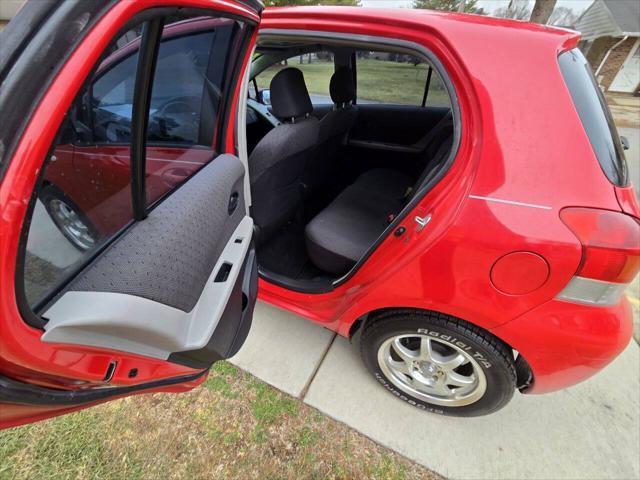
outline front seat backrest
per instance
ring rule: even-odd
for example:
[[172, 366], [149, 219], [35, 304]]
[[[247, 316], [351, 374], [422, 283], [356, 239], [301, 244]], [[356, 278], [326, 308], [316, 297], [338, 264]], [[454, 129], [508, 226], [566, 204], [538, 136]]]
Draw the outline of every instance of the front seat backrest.
[[335, 107], [320, 120], [320, 139], [318, 153], [308, 165], [303, 181], [310, 190], [314, 190], [330, 181], [337, 167], [337, 155], [355, 121], [357, 114], [357, 108], [353, 103], [356, 97], [356, 93], [352, 71], [345, 67], [340, 67], [333, 74], [330, 81], [330, 94]]
[[258, 241], [262, 242], [292, 218], [301, 200], [302, 192], [301, 179], [307, 162], [315, 151], [319, 136], [319, 123], [317, 119], [309, 116], [313, 108], [301, 71], [294, 68], [286, 68], [275, 74], [270, 86], [272, 112], [284, 123], [277, 126], [261, 139], [251, 154], [248, 160], [252, 201], [251, 214], [257, 227]]

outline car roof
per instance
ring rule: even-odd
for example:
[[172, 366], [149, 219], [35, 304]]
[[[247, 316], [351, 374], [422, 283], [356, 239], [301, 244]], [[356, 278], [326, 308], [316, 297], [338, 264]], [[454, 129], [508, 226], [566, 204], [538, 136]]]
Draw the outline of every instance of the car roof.
[[571, 48], [579, 41], [580, 33], [569, 29], [537, 24], [523, 21], [472, 14], [409, 8], [379, 8], [328, 6], [311, 6], [309, 7], [267, 7], [263, 12], [263, 21], [267, 23], [274, 20], [299, 19], [303, 17], [320, 21], [329, 19], [359, 22], [365, 20], [375, 23], [382, 23], [392, 26], [401, 26], [427, 28], [448, 36], [455, 36], [457, 41], [484, 35], [490, 29], [493, 38], [508, 42], [509, 37], [528, 34], [533, 43], [553, 44], [558, 47]]

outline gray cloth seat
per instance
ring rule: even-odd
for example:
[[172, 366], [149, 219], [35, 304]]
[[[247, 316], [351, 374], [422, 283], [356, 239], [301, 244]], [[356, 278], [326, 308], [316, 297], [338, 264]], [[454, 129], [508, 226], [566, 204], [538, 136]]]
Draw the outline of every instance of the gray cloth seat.
[[357, 115], [357, 108], [353, 103], [357, 97], [353, 80], [353, 73], [349, 68], [340, 67], [333, 74], [330, 81], [330, 93], [334, 106], [320, 121], [319, 143], [316, 155], [308, 162], [303, 181], [308, 190], [317, 190], [330, 182], [338, 167], [338, 154], [340, 149], [344, 144], [349, 131], [355, 122]]
[[286, 68], [277, 73], [271, 81], [271, 104], [274, 115], [283, 121], [263, 137], [251, 154], [248, 161], [252, 201], [251, 214], [257, 228], [257, 240], [262, 243], [293, 217], [302, 199], [302, 177], [307, 164], [314, 156], [319, 138], [319, 120], [309, 116], [313, 108], [301, 71], [294, 68]]
[[409, 176], [389, 169], [377, 169], [366, 172], [334, 199], [331, 203], [308, 223], [305, 229], [305, 237], [308, 255], [311, 260], [318, 268], [331, 273], [342, 275], [352, 268], [383, 233], [395, 215], [399, 213], [429, 177], [430, 173], [448, 157], [452, 142], [451, 131], [445, 139], [433, 138], [435, 143], [429, 150], [435, 149], [433, 157], [429, 159], [427, 166], [418, 180], [414, 184]]
[[389, 216], [398, 212], [402, 207], [404, 201], [377, 192], [363, 189], [356, 182], [339, 194], [328, 207], [321, 211], [305, 228], [305, 236], [308, 255], [315, 265], [325, 271], [340, 275], [349, 270], [375, 241], [385, 229], [389, 223]]
[[357, 179], [356, 184], [369, 191], [374, 191], [396, 199], [403, 199], [408, 193], [408, 191], [414, 182], [410, 176], [400, 171], [382, 168], [377, 168], [365, 172]]

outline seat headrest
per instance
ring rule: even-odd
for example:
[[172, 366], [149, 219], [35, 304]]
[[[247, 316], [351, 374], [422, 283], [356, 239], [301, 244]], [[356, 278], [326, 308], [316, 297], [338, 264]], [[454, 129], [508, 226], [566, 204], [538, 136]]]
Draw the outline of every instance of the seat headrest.
[[330, 80], [330, 94], [334, 103], [339, 104], [348, 103], [355, 100], [356, 94], [352, 71], [346, 67], [339, 67], [333, 74]]
[[282, 119], [287, 119], [299, 117], [306, 115], [312, 112], [313, 108], [304, 79], [302, 72], [298, 69], [294, 68], [285, 68], [276, 74], [271, 81], [270, 87], [271, 105], [275, 116]]

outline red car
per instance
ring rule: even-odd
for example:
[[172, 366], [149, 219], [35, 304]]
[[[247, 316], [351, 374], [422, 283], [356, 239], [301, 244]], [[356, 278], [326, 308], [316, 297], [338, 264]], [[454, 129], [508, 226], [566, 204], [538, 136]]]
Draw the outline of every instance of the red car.
[[358, 341], [366, 366], [385, 389], [420, 409], [448, 415], [469, 416], [488, 414], [505, 406], [516, 390], [526, 394], [548, 393], [583, 381], [610, 363], [629, 343], [633, 322], [624, 290], [640, 270], [640, 210], [627, 173], [623, 145], [589, 67], [577, 46], [580, 36], [572, 31], [472, 15], [410, 10], [373, 10], [341, 7], [265, 9], [255, 0], [115, 0], [101, 4], [29, 1], [1, 34], [0, 217], [0, 427], [20, 425], [135, 393], [188, 391], [201, 383], [214, 362], [232, 356], [246, 339], [257, 297]]

